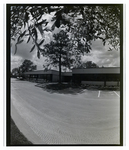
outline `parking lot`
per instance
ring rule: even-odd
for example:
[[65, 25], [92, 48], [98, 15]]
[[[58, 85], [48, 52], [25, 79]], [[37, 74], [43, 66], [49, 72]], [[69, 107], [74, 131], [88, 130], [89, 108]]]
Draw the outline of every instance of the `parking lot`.
[[[37, 144], [120, 144], [120, 91], [97, 90], [91, 90], [84, 89], [81, 93], [71, 93], [66, 94], [65, 92], [57, 93], [52, 93], [45, 91], [41, 88], [35, 86], [36, 83], [32, 83], [27, 81], [23, 81], [15, 79], [11, 79], [11, 115], [20, 130], [32, 143]], [[74, 88], [69, 90], [75, 90]]]

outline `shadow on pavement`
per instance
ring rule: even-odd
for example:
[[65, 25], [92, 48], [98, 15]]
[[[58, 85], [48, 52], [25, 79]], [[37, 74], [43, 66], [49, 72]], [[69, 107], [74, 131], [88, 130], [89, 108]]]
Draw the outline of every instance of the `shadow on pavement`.
[[56, 84], [50, 83], [52, 84], [48, 83], [41, 83], [43, 84], [39, 84], [35, 85], [35, 86], [39, 87], [48, 92], [51, 93], [67, 94], [71, 94], [76, 95], [80, 93], [84, 93], [85, 91], [85, 89], [90, 90], [105, 90], [112, 91], [116, 90], [114, 91], [118, 91], [120, 90], [119, 87], [114, 87], [110, 86], [112, 87], [108, 86], [106, 87], [98, 86], [94, 86], [88, 85], [90, 86], [85, 86], [77, 84], [62, 84], [54, 83]]
[[46, 91], [50, 93], [54, 93], [65, 94], [71, 94], [75, 95], [81, 93], [85, 92], [84, 91], [84, 90], [81, 86], [77, 85], [63, 84], [57, 84], [59, 83], [55, 84], [51, 84], [45, 83], [47, 84], [43, 83], [45, 84], [40, 84], [34, 85], [41, 88]]

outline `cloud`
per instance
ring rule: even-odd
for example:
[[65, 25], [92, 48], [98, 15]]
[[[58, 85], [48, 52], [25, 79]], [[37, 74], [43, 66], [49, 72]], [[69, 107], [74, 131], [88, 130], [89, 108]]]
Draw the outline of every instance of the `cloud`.
[[[25, 59], [29, 59], [30, 60], [36, 65], [37, 65], [37, 69], [43, 69], [43, 65], [45, 60], [45, 58], [41, 56], [39, 60], [37, 57], [37, 52], [36, 47], [30, 54], [30, 51], [33, 46], [34, 45], [32, 40], [31, 39], [29, 43], [26, 43], [27, 39], [24, 40], [26, 41], [20, 44], [18, 44], [17, 49], [17, 51], [15, 55], [14, 56], [15, 50], [15, 43], [17, 42], [12, 42], [11, 53], [11, 69], [17, 67], [19, 67]], [[56, 29], [52, 32], [44, 32], [44, 35], [43, 36], [45, 39], [44, 44], [49, 43], [52, 39], [53, 41], [53, 34], [59, 32], [57, 28], [54, 28]], [[51, 21], [51, 20], [53, 16], [53, 14], [45, 14], [47, 15], [43, 15], [43, 18], [42, 16], [41, 20], [43, 19], [47, 19], [48, 23], [47, 27], [51, 29], [51, 25], [52, 26], [54, 22]], [[38, 35], [41, 39], [42, 37], [38, 32]]]
[[[115, 50], [111, 51], [108, 51], [108, 49], [105, 45], [105, 48], [100, 41], [96, 41], [93, 45], [92, 43], [92, 48], [91, 52], [82, 57], [82, 62], [91, 61], [95, 63], [99, 66], [110, 67], [120, 67], [120, 52]], [[16, 67], [20, 66], [22, 62], [26, 59], [28, 59], [32, 61], [37, 67], [38, 70], [42, 70], [43, 69], [43, 65], [45, 62], [45, 57], [41, 56], [41, 57], [39, 60], [37, 57], [37, 53], [36, 48], [31, 54], [30, 51], [32, 47], [33, 46], [31, 42], [29, 44], [23, 43], [18, 45], [17, 53], [14, 56], [14, 44], [11, 51], [11, 69]], [[46, 43], [50, 40], [51, 36], [51, 34], [48, 34], [46, 39], [47, 39]]]
[[[92, 41], [92, 43], [91, 47], [94, 49], [95, 48], [97, 50], [105, 49], [105, 47], [103, 45], [102, 40], [98, 39], [94, 41]], [[107, 44], [106, 47], [107, 49]]]
[[18, 45], [16, 54], [14, 55], [15, 50], [14, 46], [15, 48], [14, 44], [12, 45], [11, 52], [11, 70], [14, 68], [19, 67], [25, 59], [31, 60], [34, 64], [35, 65], [37, 65], [37, 69], [40, 70], [44, 69], [43, 68], [43, 65], [45, 61], [45, 56], [44, 58], [41, 54], [40, 60], [37, 56], [37, 51], [36, 47], [30, 54], [30, 51], [33, 45], [32, 42], [31, 42], [27, 44], [25, 42], [23, 43]]
[[86, 55], [82, 57], [82, 61], [84, 62], [88, 61], [92, 61], [97, 64], [97, 65], [101, 67], [101, 66], [110, 67], [120, 67], [120, 52], [115, 50], [109, 51], [108, 50], [108, 45], [103, 46], [102, 42], [99, 40], [95, 40], [97, 41], [93, 41], [92, 44], [92, 49], [89, 56], [89, 54], [86, 54]]
[[36, 65], [37, 65], [37, 70], [42, 70], [43, 68], [43, 64], [45, 63], [45, 59], [47, 59], [41, 55], [40, 60], [37, 56], [37, 53], [35, 53], [35, 56], [34, 54], [31, 61]]
[[23, 58], [19, 56], [13, 56], [15, 57], [11, 57], [11, 70], [14, 68], [18, 68], [21, 64], [23, 62]]
[[[31, 40], [29, 44], [28, 44], [25, 42], [22, 43], [17, 45], [17, 51], [15, 55], [15, 56], [19, 56], [24, 58], [27, 59], [31, 59], [33, 54], [35, 53], [33, 52], [30, 53], [30, 51], [34, 44], [33, 45]], [[15, 44], [13, 44], [12, 46], [12, 50], [11, 53], [13, 57], [15, 50]]]
[[[108, 67], [120, 67], [120, 52], [115, 50], [111, 51], [108, 51], [109, 46], [106, 44], [104, 47], [102, 41], [98, 39], [99, 40], [93, 41], [92, 42], [92, 46], [91, 44], [92, 49], [90, 53], [89, 53], [84, 56], [82, 56], [82, 61], [84, 62], [88, 61], [92, 61], [97, 64], [97, 65], [101, 67], [101, 66]], [[40, 59], [37, 58], [37, 52], [36, 47], [33, 52], [30, 53], [30, 51], [34, 44], [33, 43], [31, 39], [29, 43], [24, 42], [18, 45], [17, 50], [17, 52], [14, 56], [15, 48], [15, 43], [12, 44], [11, 53], [11, 68], [18, 67], [18, 65], [20, 66], [22, 62], [26, 59], [28, 59], [32, 61], [36, 66], [37, 64], [37, 69], [43, 69], [43, 66], [45, 59], [42, 55]], [[56, 28], [55, 29], [53, 33], [49, 32], [44, 32], [45, 41], [44, 44], [49, 43], [53, 38], [53, 34], [59, 32], [60, 29]], [[50, 15], [45, 17], [48, 18], [49, 24], [51, 27], [52, 23], [50, 20], [51, 20], [51, 16]]]

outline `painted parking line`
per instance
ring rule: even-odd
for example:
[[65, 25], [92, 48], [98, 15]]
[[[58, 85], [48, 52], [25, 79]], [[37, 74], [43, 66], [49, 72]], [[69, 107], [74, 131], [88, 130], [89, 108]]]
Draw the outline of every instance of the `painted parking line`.
[[113, 92], [119, 97], [121, 96], [119, 95], [117, 95], [119, 94], [114, 91]]
[[98, 97], [100, 97], [100, 90], [98, 93]]

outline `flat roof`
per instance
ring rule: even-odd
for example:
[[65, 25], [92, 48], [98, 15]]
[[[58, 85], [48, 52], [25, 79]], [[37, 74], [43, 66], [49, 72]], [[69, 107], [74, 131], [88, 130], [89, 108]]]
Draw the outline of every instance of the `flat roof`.
[[54, 70], [46, 70], [48, 71], [44, 70], [37, 70], [33, 71], [25, 72], [24, 74], [28, 75], [35, 74], [58, 74], [58, 71]]
[[62, 75], [67, 76], [72, 76], [72, 72], [62, 72]]
[[[34, 74], [32, 75], [39, 74], [50, 74], [59, 75], [59, 71], [53, 70], [46, 70], [48, 71], [40, 70], [34, 70], [36, 71], [32, 71], [26, 72], [23, 74], [28, 75]], [[72, 76], [72, 72], [62, 72], [62, 76]]]
[[[72, 74], [120, 74], [120, 67], [106, 67], [104, 68], [92, 68], [78, 69], [72, 69], [72, 72], [62, 72], [62, 76], [72, 76]], [[59, 75], [59, 71], [55, 70], [46, 70], [48, 71], [42, 70], [37, 70], [33, 71], [26, 72], [23, 74], [29, 75], [34, 74], [32, 75], [37, 74], [50, 74]]]
[[72, 74], [120, 74], [120, 67], [107, 67], [103, 68], [92, 68], [78, 69], [74, 69], [72, 70]]

